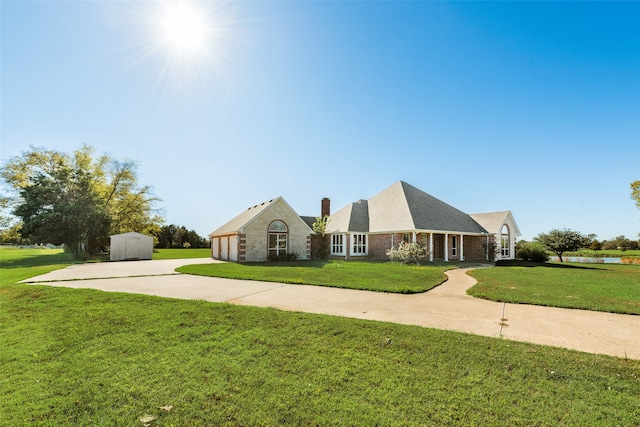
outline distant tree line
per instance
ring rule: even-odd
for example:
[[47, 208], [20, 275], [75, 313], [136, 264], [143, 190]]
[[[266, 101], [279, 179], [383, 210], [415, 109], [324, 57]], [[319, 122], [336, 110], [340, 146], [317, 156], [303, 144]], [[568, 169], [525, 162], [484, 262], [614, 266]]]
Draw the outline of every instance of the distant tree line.
[[622, 235], [610, 240], [604, 240], [600, 242], [596, 240], [593, 241], [589, 247], [590, 249], [595, 250], [635, 250], [640, 249], [640, 245], [639, 241], [632, 240], [627, 238], [623, 235]]
[[208, 239], [199, 235], [193, 230], [189, 230], [185, 227], [173, 224], [169, 225], [163, 226], [153, 233], [157, 240], [156, 248], [202, 248], [209, 247], [210, 243]]

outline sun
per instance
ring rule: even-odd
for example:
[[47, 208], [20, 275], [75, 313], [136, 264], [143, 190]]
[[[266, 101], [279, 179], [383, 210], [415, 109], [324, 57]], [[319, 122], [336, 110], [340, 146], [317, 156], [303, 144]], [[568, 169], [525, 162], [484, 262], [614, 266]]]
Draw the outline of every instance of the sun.
[[183, 1], [177, 2], [163, 2], [157, 17], [157, 24], [158, 38], [159, 43], [170, 50], [171, 54], [183, 56], [205, 55], [209, 49], [211, 40], [213, 36], [213, 29], [210, 22], [206, 21], [208, 17], [204, 12], [196, 3]]
[[223, 0], [150, 0], [140, 1], [114, 2], [115, 15], [126, 18], [132, 42], [121, 50], [126, 53], [123, 61], [128, 68], [145, 66], [145, 73], [156, 78], [147, 80], [151, 83], [153, 92], [161, 95], [164, 100], [169, 96], [187, 98], [212, 95], [216, 89], [225, 89], [230, 84], [236, 74], [231, 69], [234, 63], [229, 57], [234, 51], [230, 45], [238, 43], [237, 5]]

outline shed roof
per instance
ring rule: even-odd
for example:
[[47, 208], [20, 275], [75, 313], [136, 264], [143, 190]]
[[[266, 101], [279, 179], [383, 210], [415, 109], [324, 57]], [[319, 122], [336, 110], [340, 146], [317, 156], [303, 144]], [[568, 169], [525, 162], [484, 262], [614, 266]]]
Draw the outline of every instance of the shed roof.
[[124, 233], [112, 235], [110, 236], [111, 238], [116, 237], [142, 237], [149, 238], [153, 239], [153, 237], [148, 235], [136, 232], [126, 232], [128, 233]]

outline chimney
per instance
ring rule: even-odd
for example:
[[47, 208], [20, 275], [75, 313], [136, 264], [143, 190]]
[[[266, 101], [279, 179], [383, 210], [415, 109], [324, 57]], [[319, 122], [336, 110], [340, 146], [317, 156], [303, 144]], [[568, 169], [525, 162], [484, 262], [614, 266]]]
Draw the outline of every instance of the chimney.
[[321, 204], [321, 217], [323, 218], [326, 216], [330, 216], [330, 199], [326, 197], [322, 199]]

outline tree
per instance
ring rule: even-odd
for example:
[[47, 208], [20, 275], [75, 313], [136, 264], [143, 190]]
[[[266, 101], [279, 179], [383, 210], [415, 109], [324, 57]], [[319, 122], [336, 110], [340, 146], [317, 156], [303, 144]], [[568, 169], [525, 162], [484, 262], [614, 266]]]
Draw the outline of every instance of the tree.
[[93, 147], [85, 145], [71, 154], [31, 146], [31, 150], [9, 160], [0, 169], [0, 176], [14, 193], [14, 214], [22, 220], [21, 232], [23, 236], [44, 243], [65, 244], [77, 259], [83, 259], [108, 243], [108, 235], [129, 231], [148, 232], [158, 227], [161, 220], [152, 205], [159, 200], [152, 196], [149, 186], [138, 186], [135, 163], [130, 161], [117, 161], [106, 155], [95, 157]]
[[632, 191], [631, 194], [632, 199], [635, 200], [636, 205], [640, 210], [640, 180], [631, 183], [630, 186]]
[[183, 236], [183, 247], [198, 248], [203, 248], [208, 247], [208, 239], [199, 235], [195, 230], [187, 230]]
[[33, 180], [33, 184], [20, 190], [21, 203], [15, 208], [15, 214], [23, 220], [22, 234], [29, 236], [42, 243], [65, 244], [76, 259], [85, 259], [88, 252], [89, 240], [108, 234], [110, 221], [98, 194], [92, 186], [87, 172], [82, 171], [67, 167], [61, 167], [46, 175], [39, 173]]
[[549, 260], [548, 254], [544, 245], [539, 242], [529, 242], [522, 240], [516, 244], [516, 258], [528, 261], [543, 263]]
[[599, 251], [597, 250], [602, 250], [602, 243], [597, 240], [594, 239], [591, 243], [589, 247], [589, 249], [593, 250], [595, 252]]
[[570, 251], [574, 251], [580, 248], [587, 246], [591, 243], [591, 237], [583, 235], [580, 232], [567, 229], [562, 230], [554, 229], [547, 233], [541, 233], [533, 240], [535, 240], [541, 243], [550, 251], [556, 254], [560, 258], [560, 262], [563, 262], [562, 255], [565, 252]]
[[163, 248], [202, 248], [207, 247], [208, 240], [205, 238], [199, 235], [193, 230], [187, 230], [187, 228], [183, 226], [179, 226], [174, 224], [170, 224], [159, 228], [154, 234], [158, 240], [158, 247]]
[[326, 259], [329, 255], [330, 249], [329, 238], [326, 234], [327, 227], [329, 222], [329, 217], [325, 215], [324, 217], [316, 217], [316, 220], [312, 224], [312, 229], [316, 234], [311, 236], [313, 252], [312, 256], [322, 259]]
[[18, 223], [6, 228], [0, 230], [0, 244], [26, 244], [28, 243], [22, 236], [20, 232], [22, 224]]
[[621, 235], [611, 240], [605, 241], [602, 244], [603, 249], [610, 250], [633, 250], [638, 249], [638, 241], [633, 241], [627, 238], [623, 235]]

